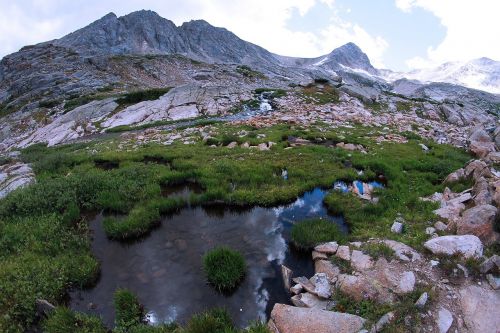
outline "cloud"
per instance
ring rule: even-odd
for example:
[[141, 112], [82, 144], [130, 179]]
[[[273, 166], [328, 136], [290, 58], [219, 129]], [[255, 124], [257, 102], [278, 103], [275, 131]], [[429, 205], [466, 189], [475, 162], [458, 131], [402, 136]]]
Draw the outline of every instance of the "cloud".
[[0, 13], [0, 56], [13, 52], [23, 46], [48, 40], [53, 38], [54, 34], [61, 29], [63, 22], [59, 19], [40, 19], [31, 15], [14, 3], [3, 4]]
[[417, 7], [431, 12], [440, 19], [441, 23], [447, 30], [446, 37], [436, 48], [428, 47], [427, 56], [409, 59], [407, 63], [410, 68], [418, 68], [434, 66], [449, 61], [464, 61], [486, 56], [500, 61], [500, 44], [498, 40], [500, 33], [500, 24], [498, 24], [498, 13], [500, 13], [500, 1], [494, 0], [395, 0], [396, 6], [405, 12], [410, 12]]

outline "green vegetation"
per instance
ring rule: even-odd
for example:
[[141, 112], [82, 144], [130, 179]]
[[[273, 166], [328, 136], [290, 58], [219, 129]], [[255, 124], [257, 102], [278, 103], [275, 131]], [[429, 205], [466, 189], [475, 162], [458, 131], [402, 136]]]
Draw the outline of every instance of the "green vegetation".
[[306, 102], [320, 105], [324, 105], [330, 103], [335, 103], [339, 102], [340, 95], [337, 89], [327, 84], [322, 86], [314, 85], [309, 85], [303, 88], [301, 93], [303, 97]]
[[336, 301], [334, 311], [348, 313], [360, 316], [366, 319], [371, 323], [377, 322], [381, 316], [392, 310], [390, 305], [382, 305], [368, 299], [364, 299], [358, 302], [357, 302], [347, 295], [343, 293], [339, 290], [336, 290], [332, 296], [332, 299]]
[[352, 272], [351, 263], [350, 261], [343, 259], [337, 256], [331, 256], [330, 259], [331, 262], [341, 270], [341, 272], [345, 273], [349, 273]]
[[126, 93], [115, 101], [120, 105], [127, 105], [136, 104], [143, 101], [154, 100], [158, 99], [162, 96], [169, 92], [173, 88], [168, 87], [166, 88], [157, 88]]
[[55, 99], [51, 99], [53, 100], [44, 100], [39, 102], [39, 107], [46, 108], [51, 108], [56, 106], [62, 101]]
[[[168, 147], [156, 144], [150, 144], [134, 149], [126, 144], [123, 150], [118, 149], [119, 140], [99, 141], [48, 148], [42, 145], [34, 145], [22, 151], [21, 159], [32, 164], [38, 181], [31, 186], [15, 191], [0, 202], [0, 332], [21, 332], [34, 323], [36, 298], [43, 298], [55, 304], [61, 304], [68, 289], [92, 285], [100, 269], [90, 250], [87, 220], [93, 213], [102, 211], [110, 217], [104, 226], [109, 236], [120, 239], [143, 235], [156, 225], [159, 215], [174, 211], [185, 204], [162, 196], [162, 187], [189, 181], [197, 182], [205, 191], [190, 198], [191, 205], [208, 204], [215, 201], [233, 205], [253, 205], [270, 206], [295, 200], [297, 196], [318, 186], [330, 187], [335, 180], [352, 181], [359, 178], [355, 169], [364, 170], [364, 181], [383, 173], [387, 179], [387, 187], [374, 193], [379, 199], [378, 204], [362, 201], [354, 196], [333, 192], [324, 201], [331, 210], [343, 214], [351, 229], [349, 240], [362, 240], [386, 235], [397, 213], [402, 213], [406, 221], [406, 232], [394, 238], [419, 249], [426, 238], [427, 221], [435, 220], [432, 211], [436, 205], [418, 199], [444, 189], [443, 179], [451, 172], [463, 166], [470, 157], [464, 152], [449, 146], [423, 142], [432, 149], [425, 154], [414, 139], [406, 144], [384, 143], [377, 145], [373, 139], [381, 134], [379, 129], [361, 127], [329, 129], [320, 124], [306, 128], [283, 125], [263, 129], [215, 123], [213, 139], [204, 143], [200, 135], [194, 145], [174, 144]], [[344, 141], [365, 146], [369, 154], [347, 151], [315, 144], [287, 149], [289, 136], [311, 140], [322, 138], [336, 142]], [[269, 152], [242, 148], [226, 149], [221, 147], [208, 149], [207, 145], [229, 143], [229, 140], [252, 145], [272, 141], [277, 143]], [[288, 181], [281, 178], [281, 172], [285, 167], [288, 171]], [[242, 137], [238, 134], [244, 130], [249, 134]]]
[[115, 324], [118, 332], [127, 332], [131, 327], [136, 326], [142, 323], [144, 314], [144, 310], [137, 298], [133, 293], [125, 289], [120, 289], [115, 292], [114, 296], [115, 316]]
[[[156, 326], [151, 326], [146, 324], [141, 321], [143, 311], [141, 306], [134, 295], [127, 291], [120, 290], [115, 293], [115, 311], [120, 320], [117, 319], [117, 326], [113, 329], [112, 333], [270, 333], [266, 324], [259, 322], [252, 323], [248, 328], [239, 330], [234, 327], [230, 316], [224, 309], [216, 308], [210, 310], [193, 316], [184, 327], [179, 326], [175, 323]], [[99, 318], [72, 311], [64, 307], [60, 307], [55, 310], [43, 324], [44, 332], [51, 333], [103, 333], [110, 332], [104, 326]]]
[[260, 94], [266, 92], [272, 92], [271, 97], [272, 98], [278, 98], [286, 96], [287, 92], [286, 91], [282, 89], [264, 88], [259, 88], [254, 90], [255, 94]]
[[393, 249], [383, 243], [365, 243], [362, 247], [362, 251], [366, 254], [370, 255], [374, 260], [376, 260], [381, 257], [382, 257], [389, 261], [393, 259], [395, 257], [395, 253]]
[[[122, 107], [148, 100], [153, 100], [157, 99], [168, 92], [172, 88], [168, 87], [169, 88], [156, 88], [145, 90], [138, 91], [127, 93], [120, 95], [116, 102]], [[67, 100], [64, 105], [65, 112], [69, 112], [77, 107], [84, 105], [96, 100], [102, 100], [106, 98], [112, 97], [117, 95], [108, 94], [114, 89], [105, 87], [98, 89], [99, 93], [90, 94], [85, 96], [75, 96]]]
[[89, 103], [96, 100], [101, 100], [112, 96], [107, 95], [99, 94], [98, 94], [89, 94], [91, 95], [81, 96], [82, 97], [77, 96], [69, 99], [65, 101], [64, 105], [64, 109], [65, 113], [69, 112], [78, 107]]
[[474, 182], [472, 178], [466, 178], [455, 182], [449, 183], [445, 183], [446, 186], [450, 188], [453, 192], [459, 193], [468, 189], [469, 189], [473, 188], [474, 184]]
[[367, 319], [368, 322], [365, 327], [375, 324], [382, 316], [391, 311], [395, 313], [395, 321], [393, 322], [384, 329], [384, 332], [407, 332], [408, 328], [404, 322], [407, 317], [411, 318], [412, 327], [420, 327], [416, 324], [421, 321], [420, 313], [416, 307], [415, 303], [423, 292], [427, 292], [430, 299], [426, 306], [432, 303], [433, 293], [429, 290], [418, 287], [412, 292], [408, 294], [399, 296], [394, 304], [380, 304], [368, 299], [357, 301], [337, 289], [331, 297], [336, 303], [335, 307], [333, 311], [343, 312], [357, 315]]
[[294, 245], [298, 248], [308, 250], [313, 248], [320, 243], [331, 241], [344, 242], [346, 237], [335, 222], [321, 219], [313, 219], [299, 222], [294, 224], [291, 231], [291, 238]]
[[246, 77], [254, 79], [267, 79], [267, 77], [262, 73], [258, 71], [254, 70], [248, 66], [244, 65], [241, 65], [236, 67], [236, 72], [237, 72]]
[[420, 200], [420, 198], [444, 189], [443, 180], [448, 174], [464, 165], [469, 158], [466, 153], [446, 145], [440, 145], [430, 142], [424, 142], [431, 150], [425, 154], [418, 145], [418, 141], [412, 140], [406, 144], [385, 143], [378, 149], [368, 143], [371, 153], [361, 156], [353, 156], [352, 161], [354, 167], [365, 171], [369, 170], [374, 174], [383, 174], [388, 181], [385, 189], [376, 189], [374, 195], [380, 199], [377, 204], [360, 200], [352, 194], [332, 193], [325, 198], [325, 203], [332, 212], [343, 215], [351, 228], [351, 240], [362, 240], [372, 237], [384, 237], [398, 213], [402, 213], [406, 222], [404, 234], [393, 236], [398, 240], [417, 248], [421, 249], [423, 243], [426, 239], [425, 229], [427, 221], [436, 221], [436, 216], [431, 212], [437, 208], [436, 204]]
[[[220, 121], [215, 120], [205, 117], [200, 117], [196, 118], [177, 120], [162, 120], [149, 123], [141, 125], [122, 125], [106, 129], [106, 133], [118, 133], [130, 131], [140, 130], [162, 126], [174, 125], [187, 122], [192, 122], [188, 127], [199, 126], [204, 126], [217, 123]], [[178, 129], [184, 128], [179, 126]]]
[[108, 331], [100, 319], [100, 318], [80, 313], [74, 312], [64, 307], [58, 307], [47, 320], [43, 323], [44, 332], [49, 333], [64, 333], [68, 332], [77, 333], [107, 333]]
[[243, 279], [246, 273], [246, 264], [243, 256], [238, 252], [226, 247], [218, 247], [206, 253], [203, 258], [203, 262], [204, 270], [207, 276], [208, 281], [219, 291], [233, 291]]

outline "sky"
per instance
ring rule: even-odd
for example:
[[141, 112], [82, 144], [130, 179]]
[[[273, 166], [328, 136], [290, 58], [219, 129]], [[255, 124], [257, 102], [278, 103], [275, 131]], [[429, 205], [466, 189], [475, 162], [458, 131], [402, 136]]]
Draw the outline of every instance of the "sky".
[[203, 19], [215, 26], [227, 28], [243, 39], [263, 47], [272, 52], [286, 56], [319, 57], [348, 42], [354, 42], [366, 53], [375, 67], [403, 71], [432, 67], [448, 61], [466, 61], [481, 57], [487, 57], [500, 61], [500, 24], [497, 17], [500, 12], [500, 0], [230, 0], [7, 0], [0, 0], [0, 58], [25, 46], [61, 37], [98, 19], [111, 11], [120, 16], [141, 9], [151, 9], [178, 25], [193, 19]]

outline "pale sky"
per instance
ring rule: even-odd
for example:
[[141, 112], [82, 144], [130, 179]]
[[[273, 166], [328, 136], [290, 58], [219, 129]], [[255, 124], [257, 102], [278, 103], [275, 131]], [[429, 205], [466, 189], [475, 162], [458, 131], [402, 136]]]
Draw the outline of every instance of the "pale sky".
[[226, 28], [245, 40], [252, 42], [278, 54], [292, 56], [315, 57], [331, 52], [334, 48], [353, 41], [367, 53], [375, 67], [402, 70], [434, 66], [447, 61], [469, 60], [485, 56], [500, 61], [500, 25], [498, 18], [500, 11], [500, 0], [229, 0], [0, 0], [0, 58], [19, 49], [24, 46], [58, 38], [86, 25], [110, 12], [120, 16], [139, 9], [150, 9], [179, 25], [193, 19], [204, 19], [213, 25]]

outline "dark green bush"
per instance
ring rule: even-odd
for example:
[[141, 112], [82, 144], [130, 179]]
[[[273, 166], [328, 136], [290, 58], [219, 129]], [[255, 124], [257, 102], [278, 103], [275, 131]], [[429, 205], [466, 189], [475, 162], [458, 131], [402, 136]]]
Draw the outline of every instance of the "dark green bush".
[[296, 223], [292, 226], [291, 237], [292, 241], [295, 246], [301, 249], [308, 250], [313, 248], [318, 244], [331, 241], [336, 241], [341, 243], [345, 241], [346, 237], [335, 222], [322, 219], [314, 219], [310, 220], [307, 220]]
[[166, 88], [157, 88], [139, 91], [132, 92], [128, 93], [117, 99], [117, 104], [122, 105], [135, 104], [143, 101], [160, 99], [159, 98], [167, 93], [173, 88], [168, 87]]
[[226, 247], [218, 247], [205, 254], [203, 258], [204, 268], [208, 280], [218, 291], [233, 291], [243, 279], [246, 273], [246, 266], [244, 258], [240, 253]]

